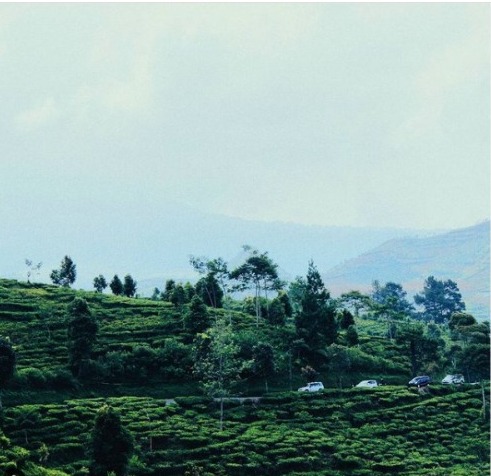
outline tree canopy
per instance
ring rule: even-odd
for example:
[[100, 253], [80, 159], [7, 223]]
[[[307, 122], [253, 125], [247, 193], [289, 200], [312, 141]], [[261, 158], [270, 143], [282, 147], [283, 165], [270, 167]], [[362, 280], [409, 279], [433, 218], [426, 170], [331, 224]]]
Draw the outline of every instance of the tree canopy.
[[447, 321], [453, 313], [465, 311], [465, 304], [462, 300], [462, 297], [456, 283], [450, 279], [445, 281], [436, 279], [434, 276], [429, 276], [425, 281], [423, 291], [414, 296], [415, 303], [423, 307], [422, 317], [427, 321], [433, 321], [437, 323], [443, 323]]
[[65, 256], [62, 261], [59, 269], [52, 270], [50, 277], [53, 283], [64, 287], [68, 287], [75, 282], [76, 278], [76, 266], [72, 259], [69, 256]]

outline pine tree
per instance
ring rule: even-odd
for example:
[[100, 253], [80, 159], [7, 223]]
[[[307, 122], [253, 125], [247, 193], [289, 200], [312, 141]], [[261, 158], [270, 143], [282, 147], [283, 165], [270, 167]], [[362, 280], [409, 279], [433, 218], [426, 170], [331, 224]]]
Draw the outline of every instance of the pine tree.
[[74, 376], [81, 378], [85, 377], [93, 345], [94, 345], [98, 329], [98, 323], [92, 315], [89, 309], [87, 302], [81, 298], [76, 298], [68, 305], [68, 313], [71, 318], [68, 328], [68, 343], [70, 368]]
[[114, 295], [122, 295], [123, 293], [123, 284], [118, 276], [119, 275], [115, 275], [109, 286], [111, 290]]
[[134, 447], [134, 443], [132, 435], [129, 432], [122, 424], [119, 414], [110, 407], [104, 404], [97, 413], [92, 433], [91, 444], [92, 462], [90, 470], [90, 476], [107, 476], [111, 471], [117, 476], [126, 476], [128, 464]]
[[127, 274], [124, 278], [123, 288], [122, 292], [124, 296], [129, 297], [134, 297], [136, 293], [137, 285], [136, 281], [134, 280], [130, 274]]

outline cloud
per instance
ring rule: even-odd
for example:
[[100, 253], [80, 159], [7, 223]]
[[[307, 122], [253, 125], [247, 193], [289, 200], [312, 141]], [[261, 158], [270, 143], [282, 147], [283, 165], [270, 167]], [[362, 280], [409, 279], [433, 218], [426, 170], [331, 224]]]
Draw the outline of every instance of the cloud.
[[423, 68], [414, 76], [412, 85], [415, 97], [419, 99], [416, 109], [396, 131], [394, 136], [396, 143], [411, 141], [425, 134], [431, 134], [441, 125], [446, 104], [452, 97], [475, 86], [475, 81], [489, 76], [489, 55], [488, 36], [489, 30], [484, 23], [474, 29], [466, 38], [452, 44], [440, 51], [429, 57]]
[[61, 115], [60, 111], [57, 107], [53, 98], [49, 97], [34, 107], [30, 109], [20, 113], [15, 117], [14, 121], [18, 129], [27, 132], [43, 127], [56, 121]]

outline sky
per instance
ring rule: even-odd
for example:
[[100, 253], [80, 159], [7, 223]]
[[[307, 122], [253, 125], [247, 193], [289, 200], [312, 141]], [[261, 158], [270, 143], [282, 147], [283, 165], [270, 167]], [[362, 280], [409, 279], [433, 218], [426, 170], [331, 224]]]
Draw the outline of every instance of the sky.
[[162, 204], [173, 203], [205, 212], [263, 221], [280, 221], [311, 225], [446, 229], [465, 227], [489, 218], [490, 176], [490, 6], [486, 3], [146, 3], [26, 3], [0, 5], [0, 215], [29, 221], [29, 209], [52, 215], [61, 205], [86, 210], [105, 208], [132, 216], [154, 218]]

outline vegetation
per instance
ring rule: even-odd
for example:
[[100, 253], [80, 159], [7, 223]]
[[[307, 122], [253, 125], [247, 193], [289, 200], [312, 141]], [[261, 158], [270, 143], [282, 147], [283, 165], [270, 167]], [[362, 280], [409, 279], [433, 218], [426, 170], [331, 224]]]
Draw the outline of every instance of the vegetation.
[[[191, 258], [191, 265], [201, 275], [195, 285], [168, 280], [162, 292], [156, 289], [150, 300], [136, 296], [136, 282], [127, 274], [123, 282], [115, 275], [109, 286], [113, 294], [104, 293], [106, 282], [101, 274], [94, 281], [95, 292], [73, 290], [60, 278], [56, 286], [0, 279], [0, 383], [4, 404], [0, 416], [0, 473], [32, 476], [132, 475], [334, 475], [412, 474], [416, 471], [436, 475], [489, 473], [489, 325], [465, 313], [456, 283], [427, 278], [423, 292], [411, 303], [399, 283], [375, 283], [369, 295], [354, 291], [333, 299], [313, 262], [309, 263], [305, 278], [299, 277], [287, 287], [278, 279], [277, 266], [267, 254], [250, 249], [246, 261], [230, 273], [223, 259]], [[431, 375], [433, 383], [422, 391], [407, 387], [408, 380], [418, 374]], [[327, 389], [317, 394], [290, 392], [312, 380], [321, 380]], [[437, 384], [446, 373], [463, 373], [468, 383], [460, 386]], [[385, 385], [374, 389], [352, 388], [366, 377], [383, 381]], [[252, 290], [253, 296], [232, 295], [233, 287]], [[442, 294], [429, 292], [436, 286], [447, 291]], [[65, 275], [63, 262], [57, 276]]]

